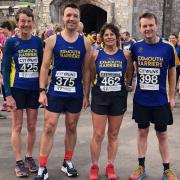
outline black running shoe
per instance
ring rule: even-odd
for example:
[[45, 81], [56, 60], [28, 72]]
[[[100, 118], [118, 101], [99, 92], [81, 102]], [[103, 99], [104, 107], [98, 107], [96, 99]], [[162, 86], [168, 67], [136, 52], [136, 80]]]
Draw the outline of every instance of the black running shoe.
[[38, 175], [33, 179], [36, 180], [44, 180], [48, 179], [48, 175], [47, 168], [45, 167], [39, 167], [38, 171]]
[[74, 166], [73, 162], [70, 160], [64, 160], [62, 167], [61, 166], [61, 171], [65, 173], [68, 177], [74, 177], [78, 176], [78, 173]]

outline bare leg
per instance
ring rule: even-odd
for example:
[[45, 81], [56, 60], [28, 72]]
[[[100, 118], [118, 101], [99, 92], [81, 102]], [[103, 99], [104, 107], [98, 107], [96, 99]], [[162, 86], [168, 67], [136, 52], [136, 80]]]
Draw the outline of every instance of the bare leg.
[[23, 121], [23, 110], [17, 110], [12, 112], [12, 128], [11, 143], [13, 148], [14, 154], [15, 152], [16, 161], [21, 160], [22, 158], [21, 150], [22, 146], [21, 137], [21, 133]]
[[36, 109], [28, 109], [26, 110], [27, 114], [27, 139], [26, 143], [27, 141], [26, 148], [26, 157], [32, 157], [32, 154], [35, 141], [36, 135], [36, 126], [37, 120], [38, 110]]

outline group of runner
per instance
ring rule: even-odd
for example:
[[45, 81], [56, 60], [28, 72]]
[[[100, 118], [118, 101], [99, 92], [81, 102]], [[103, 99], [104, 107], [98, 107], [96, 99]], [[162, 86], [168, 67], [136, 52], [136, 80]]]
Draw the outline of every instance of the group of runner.
[[[175, 104], [174, 100], [176, 80], [176, 68], [175, 63], [177, 56], [174, 48], [171, 44], [157, 36], [157, 17], [151, 13], [144, 13], [139, 18], [139, 29], [143, 36], [143, 40], [137, 42], [132, 45], [131, 51], [124, 51], [119, 48], [119, 30], [115, 25], [110, 23], [103, 26], [100, 33], [104, 48], [92, 49], [90, 43], [85, 36], [77, 32], [78, 25], [80, 21], [80, 9], [74, 4], [69, 4], [64, 8], [63, 15], [64, 28], [58, 35], [54, 34], [47, 39], [43, 55], [43, 44], [40, 38], [32, 35], [34, 17], [31, 10], [27, 8], [20, 8], [15, 16], [19, 30], [18, 35], [8, 39], [5, 46], [2, 64], [2, 71], [8, 108], [12, 111], [12, 132], [11, 141], [16, 160], [15, 171], [17, 177], [27, 177], [30, 172], [38, 172], [34, 180], [44, 180], [48, 179], [47, 163], [53, 144], [54, 136], [60, 114], [65, 114], [65, 123], [66, 129], [64, 142], [65, 146], [64, 160], [61, 169], [67, 176], [72, 177], [78, 176], [78, 172], [73, 163], [72, 160], [77, 138], [77, 125], [82, 108], [87, 109], [89, 105], [89, 98], [91, 83], [93, 85], [91, 103], [93, 133], [90, 147], [92, 164], [89, 171], [88, 180], [98, 180], [99, 172], [98, 160], [100, 156], [101, 146], [104, 137], [106, 124], [108, 124], [108, 144], [107, 149], [108, 153], [106, 169], [106, 175], [108, 180], [116, 180], [117, 176], [115, 172], [114, 161], [116, 157], [118, 146], [118, 136], [123, 117], [127, 107], [127, 89], [133, 73], [133, 60], [136, 65], [137, 73], [137, 84], [133, 102], [133, 117], [138, 126], [137, 138], [138, 154], [138, 167], [130, 176], [130, 180], [141, 180], [146, 176], [145, 165], [145, 159], [147, 148], [147, 139], [150, 123], [153, 123], [159, 143], [159, 149], [163, 164], [163, 180], [177, 180], [177, 177], [170, 167], [170, 156], [167, 130], [167, 126], [173, 124], [172, 110]], [[45, 107], [44, 120], [44, 126], [40, 142], [39, 165], [36, 164], [32, 155], [36, 134], [36, 126], [39, 103]], [[22, 147], [21, 134], [23, 122], [23, 116], [24, 108], [27, 116], [27, 129], [26, 152], [24, 160], [21, 151]], [[49, 69], [52, 64], [52, 70], [51, 79], [48, 83], [48, 77]], [[166, 77], [168, 81], [169, 92], [167, 96], [166, 81]]]

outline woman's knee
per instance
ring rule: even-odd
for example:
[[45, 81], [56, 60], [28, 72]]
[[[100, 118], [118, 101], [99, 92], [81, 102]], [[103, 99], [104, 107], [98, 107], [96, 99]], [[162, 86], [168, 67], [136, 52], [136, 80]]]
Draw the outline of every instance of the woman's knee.
[[93, 135], [94, 139], [97, 143], [101, 143], [102, 142], [104, 137], [104, 133], [102, 132], [94, 132]]

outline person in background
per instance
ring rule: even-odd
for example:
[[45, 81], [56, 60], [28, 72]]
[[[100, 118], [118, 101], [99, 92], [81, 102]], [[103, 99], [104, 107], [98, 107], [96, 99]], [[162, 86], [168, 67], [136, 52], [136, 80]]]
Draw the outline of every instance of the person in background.
[[79, 22], [77, 30], [77, 32], [81, 34], [82, 35], [84, 35], [84, 31], [83, 33], [84, 29], [84, 24], [81, 22]]
[[[5, 42], [6, 44], [6, 40], [12, 36], [13, 36], [14, 28], [14, 23], [13, 23], [10, 21], [4, 21], [3, 23], [2, 21], [1, 27], [1, 31], [2, 33], [0, 41], [1, 43], [1, 47], [2, 55], [3, 57]], [[2, 80], [1, 87], [4, 101], [2, 105], [0, 107], [1, 110], [4, 111], [8, 111], [6, 99], [6, 94], [4, 88], [4, 84]], [[2, 63], [2, 59], [1, 57], [1, 61], [0, 63]], [[1, 75], [2, 77], [2, 74]]]
[[130, 33], [127, 31], [126, 31], [122, 33], [122, 49], [125, 50], [129, 50], [129, 52], [131, 48], [134, 43], [134, 42], [131, 38]]
[[179, 79], [180, 75], [180, 45], [178, 45], [178, 40], [176, 35], [172, 33], [173, 34], [170, 34], [169, 38], [169, 42], [171, 42], [175, 48], [176, 50], [177, 55], [176, 60], [176, 86], [179, 97], [180, 99], [180, 77]]

